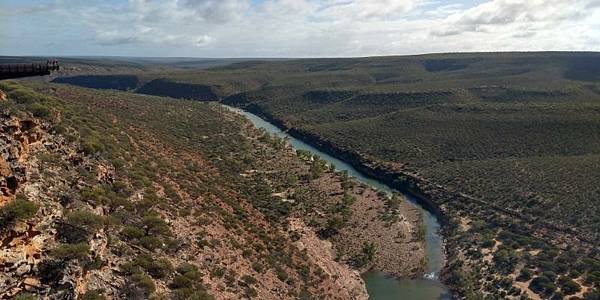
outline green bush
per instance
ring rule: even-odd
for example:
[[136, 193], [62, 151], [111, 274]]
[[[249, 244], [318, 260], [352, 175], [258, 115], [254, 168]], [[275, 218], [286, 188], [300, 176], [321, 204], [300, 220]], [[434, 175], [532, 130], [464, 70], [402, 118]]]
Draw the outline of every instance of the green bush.
[[277, 276], [277, 277], [280, 281], [284, 282], [288, 279], [289, 275], [287, 273], [284, 269], [280, 267], [276, 267], [275, 272]]
[[537, 294], [550, 295], [556, 290], [556, 286], [554, 284], [551, 280], [544, 276], [538, 276], [533, 279], [529, 285], [529, 288]]
[[152, 236], [145, 236], [140, 239], [139, 240], [139, 245], [149, 250], [154, 251], [155, 249], [159, 249], [163, 247], [163, 241], [160, 239], [156, 237]]
[[516, 280], [523, 282], [525, 282], [531, 279], [533, 275], [534, 274], [532, 270], [525, 268], [523, 268], [520, 273]]
[[493, 254], [493, 260], [498, 271], [499, 271], [503, 274], [507, 274], [513, 272], [514, 268], [518, 261], [518, 258], [514, 250], [510, 249], [500, 249]]
[[364, 242], [362, 249], [362, 253], [365, 257], [367, 261], [371, 261], [373, 260], [376, 253], [376, 248], [374, 244], [375, 243], [372, 243]]
[[135, 299], [144, 298], [148, 298], [148, 296], [156, 290], [155, 285], [152, 279], [148, 276], [142, 273], [137, 273], [130, 276], [129, 277], [123, 290], [126, 297], [130, 299], [135, 298]]
[[247, 275], [245, 275], [241, 277], [242, 281], [249, 285], [253, 285], [257, 283], [257, 281], [253, 276]]
[[140, 239], [141, 238], [145, 235], [145, 230], [136, 226], [125, 226], [121, 232], [122, 235], [128, 240]]
[[194, 265], [187, 263], [183, 263], [177, 267], [177, 271], [179, 274], [175, 276], [169, 286], [172, 290], [172, 299], [213, 299], [213, 297], [207, 293], [204, 286], [199, 281], [202, 275], [198, 272], [198, 268]]
[[425, 241], [426, 235], [426, 228], [424, 224], [419, 224], [417, 230], [417, 239], [422, 242]]
[[27, 105], [26, 110], [30, 112], [36, 117], [40, 118], [47, 119], [51, 116], [51, 110], [46, 106], [40, 103], [33, 103]]
[[105, 219], [103, 217], [88, 211], [80, 210], [76, 210], [66, 214], [65, 218], [68, 223], [77, 226], [82, 227], [90, 231], [95, 231], [103, 227]]
[[198, 269], [195, 265], [188, 263], [182, 263], [177, 267], [176, 271], [181, 274], [192, 279], [199, 279], [200, 275], [198, 271]]
[[13, 100], [19, 104], [30, 104], [35, 103], [41, 100], [42, 100], [42, 96], [30, 90], [23, 88], [19, 88], [9, 91], [8, 95], [12, 101]]
[[259, 262], [253, 262], [252, 265], [252, 267], [256, 272], [261, 273], [264, 271], [264, 265]]
[[148, 266], [147, 270], [150, 275], [155, 278], [165, 278], [170, 275], [173, 271], [173, 267], [169, 261], [165, 259], [159, 259], [154, 261]]
[[36, 300], [36, 297], [33, 295], [29, 293], [20, 293], [13, 299], [16, 300]]
[[145, 216], [142, 221], [142, 224], [145, 229], [146, 235], [169, 235], [171, 234], [169, 225], [163, 220], [159, 216], [152, 214]]
[[77, 210], [66, 214], [64, 222], [59, 225], [58, 232], [62, 241], [69, 243], [79, 243], [87, 241], [91, 235], [93, 235], [96, 231], [104, 226], [105, 220], [103, 217], [87, 211]]
[[206, 291], [204, 290], [199, 290], [196, 288], [186, 288], [184, 289], [177, 289], [172, 292], [172, 298], [175, 300], [212, 300], [215, 298]]
[[106, 299], [106, 297], [102, 295], [103, 294], [99, 291], [95, 290], [89, 290], [78, 299], [85, 300], [102, 300]]
[[335, 233], [336, 233], [346, 225], [346, 222], [341, 218], [337, 216], [331, 216], [327, 221], [327, 228]]
[[177, 289], [192, 288], [194, 284], [194, 281], [186, 276], [182, 275], [178, 275], [174, 277], [172, 281], [169, 285], [169, 287], [173, 289]]
[[216, 267], [210, 272], [211, 277], [221, 278], [222, 277], [225, 275], [225, 269], [220, 267]]
[[4, 206], [0, 208], [0, 228], [5, 228], [13, 224], [18, 221], [22, 221], [32, 217], [35, 215], [38, 209], [38, 206], [32, 202], [23, 199], [19, 197], [15, 200], [10, 202]]
[[104, 146], [100, 140], [94, 137], [87, 137], [82, 140], [81, 145], [81, 150], [84, 154], [89, 155], [93, 155], [97, 153], [101, 152], [104, 150]]
[[563, 293], [567, 295], [572, 295], [579, 292], [581, 290], [581, 286], [579, 284], [572, 280], [569, 279], [560, 284], [560, 288]]
[[481, 247], [484, 248], [491, 248], [495, 245], [495, 241], [492, 239], [488, 239], [484, 240], [481, 244]]
[[600, 290], [599, 292], [597, 287], [596, 290], [592, 291], [590, 291], [584, 294], [584, 300], [600, 300]]
[[557, 274], [551, 271], [545, 271], [541, 273], [541, 275], [546, 277], [547, 278], [552, 282], [556, 281], [557, 277]]
[[165, 259], [160, 259], [156, 260], [149, 254], [139, 254], [133, 261], [123, 264], [120, 268], [123, 273], [130, 275], [134, 274], [139, 273], [143, 270], [147, 272], [154, 278], [162, 279], [167, 277], [174, 271], [173, 267], [169, 261]]
[[69, 260], [78, 259], [83, 259], [88, 257], [89, 249], [89, 245], [86, 243], [80, 243], [76, 244], [63, 244], [49, 251], [51, 256], [57, 259], [65, 261]]

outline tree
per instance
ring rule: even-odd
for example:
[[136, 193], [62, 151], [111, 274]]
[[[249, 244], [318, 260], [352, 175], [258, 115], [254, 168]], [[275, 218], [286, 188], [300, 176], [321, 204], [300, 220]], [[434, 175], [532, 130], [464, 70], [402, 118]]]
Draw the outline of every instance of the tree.
[[158, 216], [153, 214], [144, 217], [142, 222], [146, 235], [170, 235], [170, 228], [167, 223]]
[[502, 249], [495, 252], [494, 255], [493, 260], [498, 270], [503, 273], [511, 273], [514, 269], [515, 266], [518, 261], [517, 257], [513, 250], [506, 249]]
[[576, 293], [580, 291], [581, 289], [580, 285], [574, 281], [569, 279], [570, 280], [567, 280], [562, 284], [560, 288], [562, 292], [567, 295], [571, 295]]
[[30, 218], [35, 215], [39, 207], [32, 202], [31, 202], [21, 198], [17, 196], [17, 199], [11, 202], [0, 208], [0, 228], [4, 228], [18, 221], [23, 220]]
[[531, 279], [533, 275], [534, 274], [532, 270], [525, 268], [523, 268], [520, 273], [516, 280], [523, 282], [525, 282]]
[[362, 252], [364, 256], [367, 261], [372, 261], [376, 253], [376, 248], [373, 242], [364, 242], [362, 249]]

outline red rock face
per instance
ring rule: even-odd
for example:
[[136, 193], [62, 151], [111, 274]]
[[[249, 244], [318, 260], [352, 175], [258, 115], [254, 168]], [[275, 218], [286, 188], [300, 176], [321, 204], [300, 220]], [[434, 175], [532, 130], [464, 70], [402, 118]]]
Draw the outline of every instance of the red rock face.
[[4, 177], [8, 177], [11, 173], [11, 171], [10, 167], [8, 163], [5, 159], [0, 157], [0, 176]]

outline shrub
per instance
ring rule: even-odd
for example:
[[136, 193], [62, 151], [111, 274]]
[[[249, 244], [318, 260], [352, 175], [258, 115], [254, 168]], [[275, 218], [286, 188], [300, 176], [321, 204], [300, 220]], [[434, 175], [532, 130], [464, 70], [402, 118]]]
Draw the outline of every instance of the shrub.
[[542, 272], [541, 275], [546, 277], [547, 278], [552, 282], [556, 281], [557, 277], [557, 274], [551, 271], [544, 271], [546, 272]]
[[59, 283], [63, 278], [67, 263], [61, 260], [43, 260], [38, 266], [39, 273], [40, 277], [40, 281], [45, 284], [54, 285]]
[[94, 231], [100, 229], [104, 224], [104, 218], [96, 214], [86, 211], [81, 210], [77, 210], [66, 214], [66, 219], [68, 223], [77, 226], [82, 227], [90, 231]]
[[104, 226], [104, 218], [98, 215], [85, 211], [80, 210], [68, 213], [65, 217], [65, 221], [59, 226], [58, 231], [62, 241], [69, 243], [79, 243], [85, 241], [100, 228]]
[[493, 255], [493, 260], [498, 271], [505, 274], [513, 272], [515, 266], [518, 261], [518, 258], [513, 250], [509, 249], [503, 249], [496, 251]]
[[584, 300], [600, 300], [600, 292], [598, 291], [590, 291], [584, 294]]
[[84, 154], [89, 155], [93, 155], [97, 153], [101, 152], [104, 150], [104, 146], [101, 142], [101, 141], [94, 137], [87, 137], [82, 140], [81, 145], [81, 150]]
[[535, 277], [531, 282], [529, 286], [529, 288], [533, 291], [538, 294], [543, 294], [550, 295], [555, 291], [556, 287], [553, 282], [550, 281], [547, 277], [543, 276], [538, 276], [540, 277]]
[[37, 102], [40, 101], [41, 95], [37, 94], [30, 90], [18, 87], [17, 88], [9, 92], [9, 97], [17, 103], [20, 104], [32, 104]]
[[82, 300], [103, 300], [107, 298], [101, 294], [102, 293], [96, 290], [90, 290], [88, 291], [79, 298]]
[[201, 276], [196, 266], [188, 263], [183, 263], [176, 268], [179, 275], [175, 276], [169, 286], [173, 290], [172, 297], [174, 299], [213, 299], [213, 297], [207, 293], [204, 286], [198, 282], [200, 280]]
[[246, 295], [250, 298], [256, 298], [258, 295], [257, 291], [253, 288], [251, 287], [247, 287], [245, 290]]
[[198, 268], [194, 265], [189, 263], [182, 263], [177, 267], [176, 271], [181, 274], [189, 274], [196, 273], [198, 272]]
[[224, 276], [225, 272], [225, 270], [224, 269], [220, 267], [215, 267], [211, 272], [211, 277], [215, 277], [220, 278]]
[[419, 224], [417, 230], [417, 239], [420, 241], [425, 241], [426, 235], [426, 228], [424, 224]]
[[164, 259], [160, 259], [152, 262], [147, 268], [148, 273], [153, 277], [156, 278], [164, 278], [171, 274], [173, 272], [173, 268], [171, 264], [168, 260]]
[[183, 275], [178, 275], [173, 278], [173, 280], [169, 285], [169, 287], [173, 289], [177, 289], [192, 288], [194, 284], [194, 281], [187, 277]]
[[151, 236], [144, 236], [139, 240], [139, 244], [143, 247], [147, 249], [152, 251], [156, 249], [162, 248], [163, 244], [163, 243], [159, 238]]
[[170, 228], [168, 224], [157, 215], [150, 214], [145, 216], [142, 221], [142, 225], [144, 226], [146, 235], [170, 235]]
[[374, 243], [372, 243], [364, 242], [362, 249], [362, 252], [364, 256], [367, 261], [372, 261], [375, 255], [376, 251], [376, 247], [375, 247]]
[[562, 292], [567, 295], [571, 295], [576, 293], [580, 291], [581, 289], [580, 285], [574, 281], [569, 279], [570, 280], [567, 280], [563, 283], [561, 284], [560, 288]]
[[77, 243], [86, 242], [89, 237], [89, 233], [85, 229], [78, 227], [72, 225], [67, 223], [60, 223], [58, 227], [58, 234], [60, 242], [71, 243]]
[[32, 202], [23, 199], [17, 196], [17, 199], [0, 208], [0, 228], [5, 228], [15, 223], [15, 222], [24, 220], [33, 217], [36, 213], [38, 209], [38, 206]]
[[51, 112], [49, 108], [46, 106], [40, 103], [34, 103], [27, 105], [26, 111], [27, 110], [30, 112], [36, 117], [40, 118], [47, 119], [51, 116]]
[[533, 271], [529, 269], [525, 268], [523, 268], [520, 273], [516, 280], [523, 282], [525, 282], [531, 279], [533, 275]]
[[138, 239], [142, 238], [145, 234], [144, 230], [141, 228], [134, 226], [126, 226], [121, 232], [122, 235], [128, 240]]
[[137, 273], [130, 276], [127, 281], [123, 290], [126, 297], [130, 299], [135, 298], [133, 299], [147, 298], [151, 293], [155, 291], [155, 285], [151, 278], [143, 273]]
[[264, 265], [263, 265], [259, 262], [254, 262], [253, 264], [252, 262], [252, 267], [256, 272], [261, 273], [264, 271]]
[[333, 216], [327, 220], [327, 228], [331, 230], [336, 233], [345, 226], [345, 221], [341, 218], [337, 216]]
[[495, 241], [492, 239], [488, 239], [484, 240], [481, 244], [481, 247], [484, 248], [490, 248], [494, 246], [495, 245]]
[[151, 255], [147, 254], [140, 254], [132, 261], [121, 265], [121, 271], [126, 274], [130, 275], [134, 274], [139, 273], [144, 270], [154, 278], [164, 278], [170, 275], [173, 271], [173, 267], [169, 261], [165, 259], [161, 259], [155, 260]]
[[245, 275], [241, 277], [242, 281], [249, 285], [253, 285], [257, 283], [257, 281], [253, 276], [247, 275]]
[[13, 299], [16, 300], [34, 300], [37, 298], [33, 295], [28, 293], [20, 293]]
[[280, 267], [276, 267], [276, 270], [275, 270], [277, 277], [280, 281], [285, 282], [288, 278], [289, 277], [285, 270]]
[[80, 243], [76, 244], [63, 244], [55, 248], [50, 251], [50, 255], [55, 258], [61, 260], [66, 261], [76, 259], [83, 259], [87, 257], [89, 252], [89, 245], [86, 243]]

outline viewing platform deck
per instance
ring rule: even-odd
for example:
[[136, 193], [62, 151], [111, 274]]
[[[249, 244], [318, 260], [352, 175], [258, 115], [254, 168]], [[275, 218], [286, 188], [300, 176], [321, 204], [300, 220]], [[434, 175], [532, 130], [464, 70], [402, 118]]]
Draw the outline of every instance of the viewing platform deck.
[[12, 79], [25, 77], [38, 76], [50, 75], [52, 71], [58, 71], [60, 67], [57, 61], [50, 61], [45, 64], [0, 64], [0, 80], [8, 79]]

